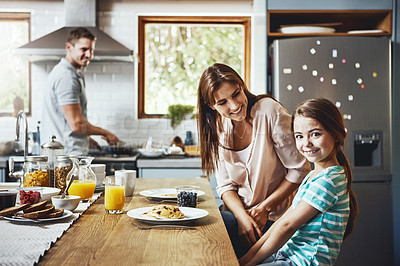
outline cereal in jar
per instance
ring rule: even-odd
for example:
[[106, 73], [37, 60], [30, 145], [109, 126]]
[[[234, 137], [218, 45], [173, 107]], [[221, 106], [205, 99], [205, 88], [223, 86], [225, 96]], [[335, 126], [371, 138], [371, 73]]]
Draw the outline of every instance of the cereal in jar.
[[47, 162], [47, 156], [27, 156], [24, 165], [24, 172], [25, 174], [23, 180], [23, 187], [34, 187], [38, 186], [41, 187], [47, 187], [50, 185], [49, 178], [49, 168]]
[[58, 155], [57, 157], [57, 161], [55, 167], [55, 187], [61, 189], [61, 193], [62, 191], [63, 193], [66, 188], [66, 179], [69, 172], [71, 171], [72, 167], [72, 162], [69, 157], [70, 156], [64, 155]]

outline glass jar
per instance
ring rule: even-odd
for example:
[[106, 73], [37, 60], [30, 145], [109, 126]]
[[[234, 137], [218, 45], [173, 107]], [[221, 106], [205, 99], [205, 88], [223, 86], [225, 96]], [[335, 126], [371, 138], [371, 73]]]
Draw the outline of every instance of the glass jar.
[[73, 183], [71, 185], [68, 190], [68, 195], [73, 195], [80, 196], [83, 201], [87, 201], [93, 196], [96, 185], [96, 176], [90, 166], [92, 161], [95, 157], [70, 156], [73, 163], [73, 167], [69, 173], [68, 172], [66, 183], [68, 184], [71, 178], [74, 177]]
[[73, 167], [73, 164], [69, 156], [65, 155], [58, 155], [56, 160], [55, 169], [55, 176], [54, 183], [55, 187], [60, 189], [62, 194], [64, 192], [67, 184], [66, 182], [68, 173], [70, 172]]
[[56, 161], [57, 156], [60, 155], [64, 154], [64, 146], [59, 142], [55, 140], [56, 136], [53, 135], [50, 140], [42, 145], [41, 148], [42, 155], [44, 155], [48, 157], [49, 170], [49, 178], [50, 184], [48, 184], [52, 187], [55, 187], [55, 177], [54, 173]]
[[177, 199], [178, 207], [191, 207], [195, 208], [197, 205], [197, 195], [199, 188], [198, 186], [184, 185], [186, 186], [180, 186], [176, 187], [177, 195]]
[[44, 187], [48, 187], [50, 184], [49, 179], [49, 175], [48, 156], [27, 156], [24, 165], [24, 170], [23, 187], [37, 187], [35, 186]]

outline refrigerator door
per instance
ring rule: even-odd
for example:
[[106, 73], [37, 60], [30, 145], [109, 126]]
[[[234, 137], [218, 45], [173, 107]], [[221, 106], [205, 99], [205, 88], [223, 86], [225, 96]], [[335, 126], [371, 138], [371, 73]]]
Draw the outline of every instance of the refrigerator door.
[[298, 104], [309, 98], [327, 98], [338, 106], [344, 117], [348, 134], [345, 151], [352, 165], [354, 174], [359, 181], [373, 180], [378, 181], [386, 181], [391, 180], [391, 119], [390, 115], [391, 105], [391, 42], [388, 38], [350, 36], [342, 37], [312, 37], [275, 40], [273, 44], [273, 95], [292, 113]]

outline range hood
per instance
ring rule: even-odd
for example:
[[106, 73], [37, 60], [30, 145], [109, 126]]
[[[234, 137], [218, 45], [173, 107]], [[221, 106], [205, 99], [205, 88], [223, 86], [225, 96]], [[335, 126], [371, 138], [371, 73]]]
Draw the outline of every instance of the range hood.
[[78, 27], [84, 27], [91, 31], [97, 38], [95, 48], [94, 56], [92, 61], [120, 61], [133, 62], [133, 51], [118, 42], [97, 27], [96, 26], [96, 0], [64, 0], [65, 20], [65, 26], [40, 38], [37, 39], [14, 50], [15, 54], [24, 54], [29, 55], [31, 61], [41, 61], [58, 60], [66, 55], [65, 47], [66, 37], [69, 31]]

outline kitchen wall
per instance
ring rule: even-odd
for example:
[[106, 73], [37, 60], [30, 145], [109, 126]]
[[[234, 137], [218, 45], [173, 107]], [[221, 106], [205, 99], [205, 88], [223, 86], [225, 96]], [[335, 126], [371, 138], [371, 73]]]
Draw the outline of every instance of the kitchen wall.
[[[192, 131], [197, 141], [197, 132], [195, 120], [184, 121], [175, 131], [170, 126], [168, 119], [137, 119], [137, 62], [129, 63], [91, 62], [85, 70], [88, 102], [88, 118], [91, 123], [114, 132], [122, 139], [130, 143], [143, 144], [151, 134], [155, 142], [169, 144], [174, 136], [178, 135], [184, 140], [186, 131]], [[250, 83], [253, 92], [258, 94], [266, 92], [265, 69], [265, 9], [265, 1], [261, 0], [213, 1], [172, 1], [98, 0], [97, 5], [97, 19], [99, 27], [118, 41], [135, 52], [137, 51], [137, 16], [142, 15], [225, 15], [252, 16], [252, 77]], [[63, 7], [63, 1], [0, 1], [0, 11], [26, 11], [31, 12], [31, 39], [33, 40], [61, 27], [64, 26], [65, 17]], [[29, 130], [35, 130], [37, 122], [41, 117], [41, 107], [45, 83], [48, 75], [57, 62], [32, 62], [32, 117], [28, 118]], [[5, 141], [13, 139], [15, 135], [15, 118], [0, 118], [0, 141]], [[95, 137], [103, 145], [107, 144], [99, 137]]]

